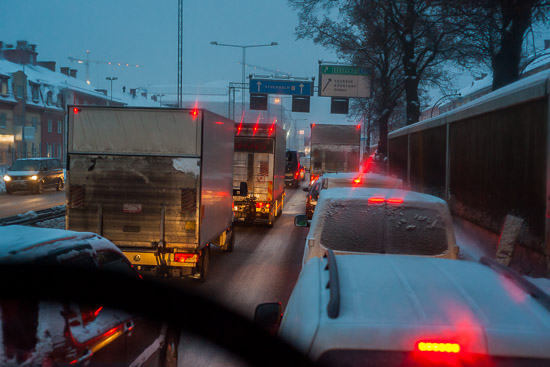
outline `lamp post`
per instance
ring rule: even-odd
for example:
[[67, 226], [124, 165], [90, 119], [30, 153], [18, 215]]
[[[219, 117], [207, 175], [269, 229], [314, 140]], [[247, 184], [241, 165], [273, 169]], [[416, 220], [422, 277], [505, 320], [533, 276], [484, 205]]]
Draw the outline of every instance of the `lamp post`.
[[106, 77], [106, 80], [109, 80], [111, 84], [111, 103], [113, 100], [113, 92], [112, 90], [113, 86], [113, 82], [114, 80], [118, 80], [118, 78], [116, 77]]
[[218, 43], [217, 41], [211, 41], [210, 44], [218, 46], [222, 46], [240, 48], [242, 49], [242, 109], [241, 113], [243, 113], [245, 109], [245, 95], [244, 91], [245, 81], [245, 75], [246, 55], [246, 49], [248, 48], [259, 47], [276, 46], [279, 44], [276, 42], [271, 42], [270, 44], [250, 45], [238, 45]]

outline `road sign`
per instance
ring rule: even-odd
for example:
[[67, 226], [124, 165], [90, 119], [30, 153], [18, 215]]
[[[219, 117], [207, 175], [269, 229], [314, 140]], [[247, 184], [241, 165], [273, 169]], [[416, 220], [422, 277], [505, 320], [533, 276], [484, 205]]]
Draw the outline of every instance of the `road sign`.
[[271, 79], [250, 79], [250, 94], [273, 94], [296, 95], [305, 95], [309, 96], [313, 95], [313, 82], [309, 81], [273, 80]]
[[319, 85], [318, 96], [339, 97], [366, 98], [370, 98], [371, 94], [372, 74], [372, 69], [365, 67], [338, 65], [319, 65]]

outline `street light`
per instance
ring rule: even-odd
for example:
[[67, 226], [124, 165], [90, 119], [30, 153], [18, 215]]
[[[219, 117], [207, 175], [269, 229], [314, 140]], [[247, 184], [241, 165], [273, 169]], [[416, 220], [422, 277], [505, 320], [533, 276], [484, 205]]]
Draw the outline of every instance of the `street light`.
[[113, 92], [112, 90], [113, 86], [113, 82], [114, 80], [118, 80], [118, 78], [116, 77], [106, 77], [106, 80], [109, 80], [111, 84], [111, 103], [113, 100]]
[[217, 41], [211, 41], [210, 43], [211, 45], [231, 47], [242, 48], [242, 109], [241, 113], [244, 113], [245, 107], [245, 95], [244, 91], [245, 81], [245, 75], [246, 55], [246, 48], [259, 47], [276, 46], [279, 44], [276, 42], [271, 42], [270, 44], [250, 45], [238, 45], [218, 43]]

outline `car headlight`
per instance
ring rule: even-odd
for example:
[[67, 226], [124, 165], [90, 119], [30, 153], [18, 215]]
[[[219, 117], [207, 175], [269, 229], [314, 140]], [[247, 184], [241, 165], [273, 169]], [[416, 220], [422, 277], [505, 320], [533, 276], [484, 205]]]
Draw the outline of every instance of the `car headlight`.
[[6, 175], [3, 177], [4, 181], [8, 182], [11, 181], [11, 177], [7, 175]]
[[32, 180], [38, 180], [38, 176], [34, 175], [29, 178]]

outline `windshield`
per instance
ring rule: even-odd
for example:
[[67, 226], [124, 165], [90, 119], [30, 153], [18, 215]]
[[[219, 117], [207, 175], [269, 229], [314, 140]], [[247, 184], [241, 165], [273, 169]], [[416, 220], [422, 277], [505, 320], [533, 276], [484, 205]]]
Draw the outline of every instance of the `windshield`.
[[[12, 246], [28, 245], [29, 259], [54, 253], [37, 244], [41, 239], [70, 238], [82, 233], [99, 235], [120, 251], [118, 259], [100, 266], [137, 272], [177, 286], [189, 287], [251, 320], [261, 303], [281, 303], [275, 313], [260, 314], [272, 333], [278, 329], [271, 321], [287, 316], [299, 329], [291, 343], [306, 355], [323, 339], [330, 343], [341, 336], [307, 333], [327, 329], [313, 310], [327, 309], [328, 301], [311, 284], [327, 286], [322, 270], [304, 286], [304, 266], [333, 249], [337, 257], [378, 257], [363, 254], [412, 255], [443, 261], [442, 269], [494, 258], [509, 271], [550, 282], [550, 0], [275, 0], [178, 0], [158, 1], [136, 0], [0, 0], [0, 260], [13, 258]], [[550, 345], [528, 344], [533, 340], [550, 341], [550, 319], [529, 302], [547, 298], [542, 296], [517, 299], [514, 284], [499, 304], [518, 302], [541, 320], [534, 329], [514, 315], [508, 325], [474, 325], [494, 351], [514, 356], [550, 358]], [[27, 354], [6, 346], [0, 324], [0, 365], [95, 365], [88, 353], [103, 358], [94, 345], [80, 345], [59, 359], [58, 339], [33, 326], [29, 338], [42, 338], [51, 351], [47, 360], [22, 361]], [[377, 205], [363, 205], [357, 191], [402, 189], [404, 199], [411, 191], [438, 205], [438, 210], [408, 207], [398, 200]], [[224, 365], [223, 357], [212, 357], [209, 348], [200, 342], [189, 346], [183, 337], [178, 342], [179, 364]], [[399, 349], [388, 325], [373, 339], [363, 339], [361, 329], [347, 348]], [[129, 348], [127, 344], [143, 335], [123, 324], [115, 353], [132, 354], [132, 366], [154, 341]], [[60, 326], [80, 328], [67, 315], [80, 309], [67, 306], [64, 314], [46, 311]], [[324, 207], [323, 196], [331, 190], [350, 190], [343, 203]], [[318, 304], [301, 303], [298, 315], [286, 309], [293, 294], [307, 295]], [[220, 340], [232, 326], [215, 323], [207, 316], [203, 325], [218, 328]], [[469, 309], [451, 310], [462, 325], [470, 325]], [[414, 304], [400, 304], [397, 312], [422, 314]], [[475, 294], [494, 294], [482, 276]], [[110, 259], [101, 247], [92, 258], [96, 264]], [[449, 335], [426, 326], [424, 332], [444, 339]], [[37, 228], [58, 231], [59, 237], [34, 232]], [[10, 340], [17, 339], [17, 322], [10, 324]], [[6, 316], [0, 311], [0, 321], [17, 311], [17, 299]], [[154, 300], [161, 304], [173, 296], [169, 293]], [[508, 331], [492, 338], [488, 329]], [[478, 306], [480, 313], [491, 314], [494, 309]], [[355, 323], [359, 317], [346, 314], [346, 322]], [[434, 289], [433, 279], [426, 279], [425, 288]], [[97, 365], [116, 365], [107, 357]], [[83, 267], [91, 259], [73, 259]], [[15, 225], [17, 234], [5, 235]], [[184, 315], [196, 322], [194, 312]]]
[[11, 168], [11, 171], [37, 171], [39, 170], [41, 166], [41, 162], [40, 161], [32, 160], [19, 160], [15, 162], [14, 163]]
[[326, 214], [323, 218], [321, 235], [320, 240], [322, 245], [336, 251], [432, 256], [441, 255], [448, 251], [448, 244], [444, 221], [438, 212], [434, 210], [396, 206], [374, 205], [367, 205], [363, 202], [352, 202], [348, 201], [344, 204], [332, 203], [326, 209]]

